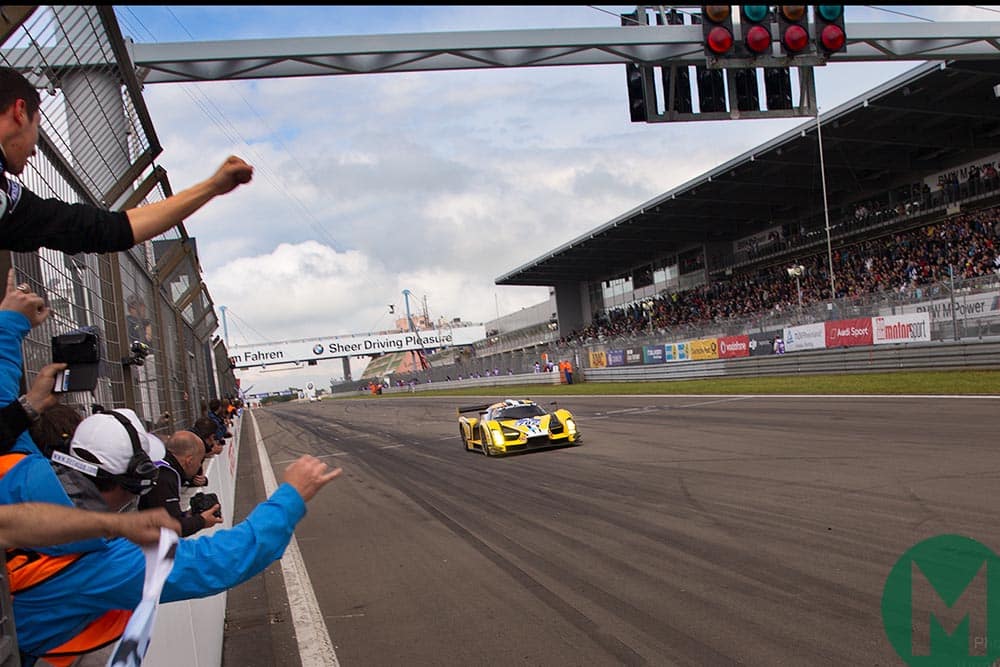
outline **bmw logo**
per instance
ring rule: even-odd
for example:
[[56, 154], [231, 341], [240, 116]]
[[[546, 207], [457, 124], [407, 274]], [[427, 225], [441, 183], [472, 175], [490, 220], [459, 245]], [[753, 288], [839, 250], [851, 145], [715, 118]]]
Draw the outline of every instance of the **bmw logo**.
[[324, 350], [324, 346], [321, 344], [316, 344], [313, 348], [312, 350], [315, 355], [321, 355]]

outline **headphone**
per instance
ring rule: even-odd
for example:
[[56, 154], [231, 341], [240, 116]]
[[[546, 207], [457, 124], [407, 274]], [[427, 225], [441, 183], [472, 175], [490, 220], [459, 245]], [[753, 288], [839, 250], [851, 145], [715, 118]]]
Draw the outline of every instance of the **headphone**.
[[158, 476], [160, 470], [151, 460], [141, 445], [138, 433], [132, 423], [124, 416], [112, 410], [102, 413], [113, 417], [124, 427], [129, 436], [133, 451], [133, 455], [124, 474], [115, 474], [109, 473], [98, 467], [98, 477], [112, 479], [128, 491], [136, 495], [144, 495], [150, 491]]

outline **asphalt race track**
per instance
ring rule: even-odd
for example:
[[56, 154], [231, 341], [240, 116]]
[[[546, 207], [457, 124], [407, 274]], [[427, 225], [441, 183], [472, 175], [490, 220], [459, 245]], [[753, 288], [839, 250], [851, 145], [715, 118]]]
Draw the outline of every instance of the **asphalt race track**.
[[[997, 398], [749, 397], [687, 396], [567, 397], [558, 404], [573, 411], [584, 437], [582, 446], [496, 458], [462, 451], [455, 407], [489, 398], [385, 397], [281, 405], [253, 411], [276, 475], [302, 452], [317, 456], [345, 472], [315, 499], [295, 534], [339, 663], [345, 667], [401, 665], [889, 665], [902, 664], [885, 637], [880, 610], [883, 583], [896, 560], [915, 543], [935, 535], [957, 532], [1000, 550], [1000, 464]], [[258, 662], [233, 652], [241, 646], [263, 664], [298, 665], [286, 612], [275, 600], [274, 568], [251, 586], [252, 598], [230, 597], [225, 665]], [[241, 471], [255, 446], [251, 419], [244, 419]], [[255, 650], [251, 637], [270, 644], [268, 656]], [[259, 631], [260, 627], [285, 625], [285, 635]], [[255, 488], [241, 472], [239, 492]], [[256, 625], [250, 613], [271, 615]]]

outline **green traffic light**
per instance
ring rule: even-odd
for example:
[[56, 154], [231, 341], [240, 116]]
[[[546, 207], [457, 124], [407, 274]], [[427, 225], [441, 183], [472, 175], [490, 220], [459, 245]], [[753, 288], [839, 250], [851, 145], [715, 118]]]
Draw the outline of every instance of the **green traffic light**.
[[754, 22], [759, 22], [765, 19], [768, 13], [768, 6], [752, 5], [744, 5], [742, 7], [743, 15], [748, 19]]
[[819, 5], [817, 8], [821, 17], [825, 20], [829, 22], [835, 21], [842, 16], [844, 8], [843, 6], [839, 6]]

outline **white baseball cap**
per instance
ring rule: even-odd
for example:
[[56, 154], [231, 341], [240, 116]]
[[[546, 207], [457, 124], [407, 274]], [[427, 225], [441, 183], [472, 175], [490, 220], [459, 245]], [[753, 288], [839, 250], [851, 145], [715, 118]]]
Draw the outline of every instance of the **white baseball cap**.
[[[72, 456], [95, 465], [105, 472], [114, 475], [122, 475], [127, 472], [134, 452], [130, 434], [123, 424], [109, 414], [97, 413], [86, 418], [77, 426], [71, 441], [69, 451]], [[113, 410], [127, 419], [135, 429], [141, 447], [153, 462], [163, 460], [166, 450], [161, 440], [147, 432], [135, 412], [130, 409], [118, 409]]]

